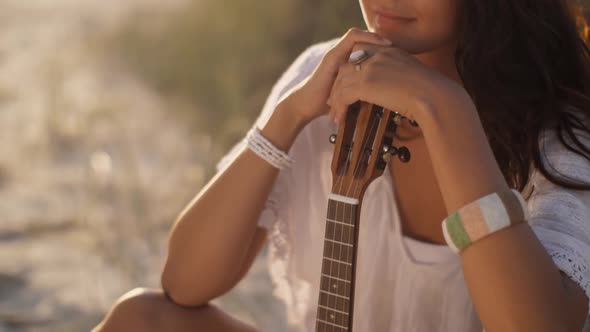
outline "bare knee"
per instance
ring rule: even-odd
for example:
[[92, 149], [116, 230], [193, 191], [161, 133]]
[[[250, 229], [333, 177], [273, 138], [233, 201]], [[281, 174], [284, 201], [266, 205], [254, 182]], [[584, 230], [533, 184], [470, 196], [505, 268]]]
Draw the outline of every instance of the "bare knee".
[[257, 330], [233, 317], [214, 305], [210, 304], [191, 308], [182, 307], [169, 300], [161, 289], [136, 288], [122, 295], [115, 303], [105, 318], [92, 332], [115, 332], [122, 331], [126, 332], [175, 331], [213, 331], [236, 332], [253, 332]]
[[130, 332], [139, 331], [161, 331], [162, 316], [164, 313], [163, 306], [169, 305], [162, 291], [157, 289], [141, 288], [135, 288], [121, 296], [114, 304], [103, 320], [92, 332], [107, 332], [126, 331]]

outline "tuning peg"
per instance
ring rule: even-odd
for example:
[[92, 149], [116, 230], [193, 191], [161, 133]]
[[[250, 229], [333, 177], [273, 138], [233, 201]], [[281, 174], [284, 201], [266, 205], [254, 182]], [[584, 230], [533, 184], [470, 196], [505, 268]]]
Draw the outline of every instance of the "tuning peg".
[[385, 145], [384, 144], [381, 150], [382, 152], [382, 158], [387, 164], [391, 158], [391, 156], [396, 154], [397, 153], [397, 149], [393, 146]]
[[387, 163], [391, 158], [391, 154], [387, 153], [383, 153], [385, 154], [382, 154], [382, 160]]
[[405, 163], [409, 162], [411, 156], [410, 152], [408, 148], [404, 146], [403, 146], [398, 149], [397, 148], [397, 152], [399, 160]]
[[330, 134], [329, 140], [331, 144], [335, 144], [337, 139], [337, 135], [336, 134], [332, 134], [331, 136]]
[[393, 146], [384, 145], [382, 148], [382, 152], [385, 153], [392, 154], [390, 155], [395, 155], [397, 152], [397, 148]]
[[418, 123], [416, 121], [402, 115], [397, 112], [394, 112], [394, 119], [393, 119], [397, 126], [398, 124], [398, 127], [401, 122], [401, 120], [406, 119], [411, 125], [415, 127], [419, 127]]
[[403, 162], [409, 162], [411, 155], [409, 150], [407, 147], [403, 146], [399, 148], [392, 146], [384, 145], [382, 148], [383, 155], [383, 159], [384, 161], [388, 161], [392, 155], [398, 155], [399, 160]]

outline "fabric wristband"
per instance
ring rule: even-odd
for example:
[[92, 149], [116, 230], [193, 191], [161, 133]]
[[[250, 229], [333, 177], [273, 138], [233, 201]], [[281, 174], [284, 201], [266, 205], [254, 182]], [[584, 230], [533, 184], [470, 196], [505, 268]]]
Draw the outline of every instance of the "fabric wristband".
[[442, 228], [445, 239], [450, 248], [456, 253], [460, 253], [470, 245], [478, 240], [504, 228], [520, 223], [525, 222], [529, 217], [527, 205], [519, 191], [512, 189], [509, 191], [495, 192], [478, 199], [462, 207], [443, 220], [442, 224]]

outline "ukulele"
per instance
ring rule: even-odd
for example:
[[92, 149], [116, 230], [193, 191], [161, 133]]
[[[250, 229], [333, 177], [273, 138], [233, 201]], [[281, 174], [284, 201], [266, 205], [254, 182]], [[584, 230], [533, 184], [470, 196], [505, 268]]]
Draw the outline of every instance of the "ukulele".
[[[352, 331], [355, 284], [355, 279], [360, 210], [363, 196], [368, 185], [376, 178], [382, 175], [392, 155], [397, 155], [402, 162], [409, 162], [411, 153], [405, 146], [399, 148], [393, 147], [394, 134], [403, 116], [398, 113], [373, 104], [359, 101], [349, 107], [344, 124], [339, 127], [338, 134], [330, 136], [330, 142], [335, 145], [331, 168], [333, 184], [328, 203], [318, 303], [316, 321], [316, 332]], [[413, 126], [418, 126], [414, 121], [409, 120]]]

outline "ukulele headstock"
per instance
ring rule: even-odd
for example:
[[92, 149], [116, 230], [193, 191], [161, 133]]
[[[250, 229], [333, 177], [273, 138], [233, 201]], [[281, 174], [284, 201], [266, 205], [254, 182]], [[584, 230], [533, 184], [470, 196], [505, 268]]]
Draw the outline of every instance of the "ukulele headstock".
[[382, 175], [392, 155], [398, 155], [401, 162], [408, 162], [410, 158], [409, 150], [405, 147], [395, 148], [393, 144], [395, 131], [401, 120], [402, 116], [395, 112], [373, 104], [359, 101], [349, 107], [344, 124], [339, 127], [337, 135], [331, 135], [330, 140], [335, 146], [331, 167], [333, 182], [332, 192], [344, 196], [355, 198], [360, 200], [369, 184], [376, 178]]

